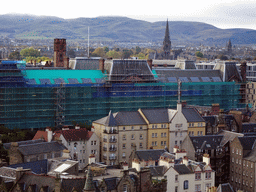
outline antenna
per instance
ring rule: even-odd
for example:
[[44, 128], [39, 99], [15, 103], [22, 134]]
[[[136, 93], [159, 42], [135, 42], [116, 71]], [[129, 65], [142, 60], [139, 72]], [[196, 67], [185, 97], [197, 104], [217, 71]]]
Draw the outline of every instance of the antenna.
[[178, 103], [180, 103], [181, 93], [181, 84], [182, 84], [179, 78], [178, 80]]
[[89, 25], [88, 27], [88, 59], [89, 57]]

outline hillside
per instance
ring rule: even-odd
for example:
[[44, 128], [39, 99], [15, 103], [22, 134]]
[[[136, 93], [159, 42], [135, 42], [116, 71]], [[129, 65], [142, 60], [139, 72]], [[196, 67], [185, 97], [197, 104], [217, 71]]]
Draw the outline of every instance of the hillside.
[[[4, 36], [6, 35], [13, 38], [26, 39], [64, 38], [72, 40], [86, 40], [88, 35], [88, 27], [90, 27], [90, 40], [133, 42], [146, 42], [150, 41], [155, 42], [162, 42], [163, 40], [165, 30], [166, 22], [156, 22], [152, 23], [145, 21], [132, 19], [124, 17], [108, 17], [88, 18], [66, 19], [55, 17], [46, 16], [42, 17], [27, 15], [0, 15], [0, 36]], [[170, 37], [173, 43], [180, 44], [201, 43], [210, 45], [213, 44], [225, 44], [230, 38], [233, 44], [256, 44], [256, 31], [249, 29], [221, 29], [205, 23], [196, 22], [174, 21], [169, 21]]]

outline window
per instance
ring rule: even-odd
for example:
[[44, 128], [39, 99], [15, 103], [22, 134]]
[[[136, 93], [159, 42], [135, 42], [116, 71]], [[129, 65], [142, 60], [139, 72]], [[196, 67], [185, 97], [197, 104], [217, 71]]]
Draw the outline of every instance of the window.
[[178, 182], [178, 175], [175, 175], [175, 182]]
[[182, 137], [182, 132], [180, 132], [180, 137]]
[[205, 175], [205, 179], [211, 179], [211, 172], [206, 172]]
[[205, 187], [205, 191], [206, 191], [211, 187], [211, 183], [206, 183]]
[[125, 149], [126, 148], [126, 144], [123, 144], [123, 147], [121, 148]]
[[125, 131], [125, 127], [123, 127], [123, 131]]
[[131, 130], [134, 130], [134, 127], [132, 125]]
[[186, 180], [184, 182], [184, 190], [189, 188], [189, 182], [190, 181]]
[[125, 152], [123, 152], [122, 157], [125, 157], [126, 156]]
[[91, 145], [93, 145], [93, 141], [91, 141]]
[[177, 139], [175, 142], [175, 145], [177, 145]]
[[200, 135], [203, 136], [203, 131], [200, 131]]
[[83, 163], [85, 163], [85, 159], [83, 159]]
[[163, 140], [162, 142], [161, 140], [161, 146], [165, 145], [164, 144]]
[[251, 168], [253, 168], [253, 163], [251, 163]]
[[195, 186], [195, 190], [196, 192], [200, 192], [201, 190], [201, 184], [196, 184]]
[[155, 133], [155, 137], [157, 137], [157, 133]]
[[85, 150], [83, 150], [83, 153], [85, 153]]
[[178, 133], [176, 131], [175, 133], [175, 137], [177, 137]]
[[133, 140], [135, 139], [135, 135], [133, 133], [131, 136], [132, 141]]
[[128, 188], [126, 184], [124, 184], [123, 187], [123, 192], [128, 192]]
[[154, 133], [152, 133], [152, 138], [154, 138]]
[[140, 130], [144, 129], [142, 128], [144, 127], [140, 126]]
[[155, 125], [155, 128], [157, 128], [157, 125]]
[[178, 186], [175, 186], [175, 192], [178, 192]]
[[180, 140], [180, 144], [182, 144], [182, 140]]
[[80, 150], [80, 153], [82, 153], [82, 150]]
[[232, 153], [234, 153], [234, 148], [232, 148]]
[[195, 173], [195, 180], [200, 180], [201, 178], [201, 173]]
[[140, 148], [143, 148], [143, 144], [141, 142], [140, 144]]
[[161, 137], [163, 137], [163, 133], [161, 133]]
[[166, 135], [168, 134], [164, 133], [164, 137], [166, 137]]
[[155, 143], [155, 146], [157, 146], [157, 141], [153, 142]]
[[152, 142], [152, 146], [154, 146], [154, 142]]
[[94, 141], [94, 145], [96, 145], [96, 143], [98, 142]]
[[126, 135], [123, 135], [123, 140], [126, 140]]
[[140, 135], [140, 139], [143, 139], [143, 135], [141, 133]]

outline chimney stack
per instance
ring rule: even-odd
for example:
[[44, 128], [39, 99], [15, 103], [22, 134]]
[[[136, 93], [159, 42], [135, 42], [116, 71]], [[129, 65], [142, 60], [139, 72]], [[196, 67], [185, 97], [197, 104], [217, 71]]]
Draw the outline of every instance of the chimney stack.
[[210, 163], [210, 159], [209, 154], [204, 154], [203, 157], [203, 162], [207, 164], [205, 165], [209, 165]]
[[51, 142], [53, 137], [53, 134], [51, 128], [47, 127], [46, 129], [47, 135], [47, 142]]
[[89, 159], [89, 164], [96, 163], [96, 159], [94, 154], [90, 154]]
[[100, 59], [99, 62], [99, 70], [103, 71], [101, 72], [104, 73], [104, 64], [105, 60], [104, 59]]

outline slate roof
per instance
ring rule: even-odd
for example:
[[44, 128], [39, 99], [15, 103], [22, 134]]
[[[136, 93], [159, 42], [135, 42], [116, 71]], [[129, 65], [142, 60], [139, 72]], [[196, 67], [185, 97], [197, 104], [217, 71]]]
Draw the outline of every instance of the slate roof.
[[205, 121], [201, 116], [198, 111], [194, 108], [188, 108], [184, 107], [183, 109], [182, 107], [182, 112], [185, 117], [186, 118], [188, 122], [205, 122]]
[[33, 174], [25, 173], [18, 182], [20, 185], [21, 183], [23, 187], [25, 182], [25, 191], [27, 191], [28, 187], [31, 185], [36, 185], [35, 190], [35, 192], [39, 192], [41, 188], [41, 187], [45, 187], [48, 186], [48, 190], [51, 191], [53, 191], [55, 186], [55, 178], [50, 176], [38, 175]]
[[122, 125], [146, 125], [146, 123], [144, 119], [142, 117], [138, 111], [126, 111], [122, 112], [118, 112], [115, 116], [115, 119], [116, 121], [119, 126]]
[[62, 134], [64, 138], [68, 141], [76, 141], [85, 140], [89, 140], [93, 134], [93, 132], [91, 131], [89, 131], [85, 128], [79, 128], [81, 129], [76, 129], [62, 130], [56, 131], [56, 135], [58, 132], [58, 134]]
[[222, 76], [222, 80], [226, 82], [231, 80], [234, 76], [235, 77], [239, 80], [240, 83], [242, 80], [241, 75], [239, 73], [237, 69], [236, 63], [234, 62], [222, 61], [220, 61], [215, 65], [214, 70], [220, 70]]
[[115, 190], [119, 179], [118, 177], [111, 177], [113, 178], [108, 178], [104, 179], [107, 186], [107, 191], [110, 191]]
[[[114, 119], [110, 121], [115, 122], [115, 126], [130, 125], [146, 125], [146, 123], [144, 119], [142, 117], [138, 111], [122, 111], [115, 113], [112, 115]], [[105, 117], [95, 121], [93, 122], [97, 123], [108, 126], [107, 125], [107, 121], [109, 116], [107, 116]]]
[[149, 122], [150, 124], [167, 123], [169, 122], [168, 111], [168, 109], [160, 108], [158, 109], [141, 109], [142, 112], [145, 116]]
[[106, 119], [105, 124], [107, 126], [112, 127], [117, 126], [117, 124], [113, 115], [111, 111], [111, 109], [109, 113], [109, 114]]
[[254, 132], [254, 130], [256, 127], [256, 123], [242, 123], [242, 132]]
[[126, 79], [131, 76], [136, 76], [140, 78], [145, 81], [155, 81], [154, 78], [153, 74], [148, 65], [146, 60], [120, 60], [114, 59], [113, 61], [112, 68], [110, 73], [109, 80], [114, 81], [122, 81]]
[[[19, 146], [31, 144], [33, 144], [45, 142], [44, 140], [40, 139], [36, 140], [32, 140], [22, 141], [17, 142]], [[9, 150], [11, 145], [11, 143], [4, 143], [3, 145], [6, 150]]]
[[221, 130], [218, 134], [218, 135], [222, 135], [224, 136], [221, 142], [221, 146], [224, 146], [227, 142], [232, 141], [233, 141], [233, 139], [240, 136], [240, 137], [245, 135], [243, 134], [234, 132], [223, 130]]
[[225, 184], [220, 184], [217, 189], [217, 192], [234, 192], [234, 191], [230, 184], [228, 183], [223, 183]]
[[165, 171], [165, 167], [163, 166], [149, 166], [148, 169], [149, 167], [152, 176], [155, 177], [159, 177], [163, 176]]
[[198, 77], [199, 81], [200, 82], [204, 82], [202, 78], [203, 77], [209, 77], [211, 82], [214, 82], [212, 78], [213, 77], [219, 77], [221, 80], [221, 74], [219, 70], [200, 70], [188, 69], [184, 70], [178, 69], [166, 69], [156, 68], [155, 71], [160, 81], [166, 83], [166, 82], [169, 83], [168, 77], [175, 77], [177, 81], [179, 77], [187, 77], [189, 82], [193, 82], [192, 81], [191, 77]]
[[61, 187], [63, 191], [69, 192], [69, 191], [71, 192], [74, 187], [78, 192], [82, 192], [85, 184], [85, 180], [87, 179], [83, 178], [77, 178], [75, 179], [62, 179]]
[[142, 161], [142, 160], [147, 161], [152, 160], [154, 161], [159, 160], [160, 156], [165, 152], [165, 150], [155, 149], [150, 149], [148, 150], [137, 150], [135, 153], [135, 158], [136, 158]]
[[222, 146], [220, 145], [223, 138], [223, 136], [221, 135], [206, 135], [204, 136], [190, 136], [190, 138], [193, 144], [195, 150], [197, 149], [206, 150], [217, 149], [218, 146]]
[[67, 149], [64, 145], [60, 144], [59, 143], [54, 141], [55, 142], [47, 142], [39, 143], [24, 145], [19, 146], [19, 148], [18, 148], [22, 155], [23, 154], [24, 156], [28, 155], [32, 155], [45, 153], [49, 153], [55, 151], [61, 151], [65, 149]]
[[206, 123], [209, 122], [211, 126], [217, 125], [216, 124], [216, 118], [217, 120], [216, 116], [203, 116], [202, 118], [204, 119]]
[[47, 174], [48, 168], [47, 169], [48, 164], [48, 160], [46, 158], [45, 160], [41, 160], [30, 162], [25, 163], [15, 164], [8, 166], [11, 168], [15, 168], [15, 169], [19, 167], [23, 167], [23, 169], [31, 169], [31, 171], [37, 174]]
[[193, 172], [184, 164], [176, 164], [175, 166], [174, 164], [174, 168], [180, 175], [187, 174], [192, 174]]
[[256, 136], [245, 136], [243, 137], [238, 137], [239, 140], [243, 148], [243, 150], [252, 150], [254, 148], [255, 144]]
[[12, 178], [15, 179], [16, 177], [16, 169], [8, 167], [0, 167], [0, 177], [4, 177], [3, 178], [7, 177], [8, 179]]

